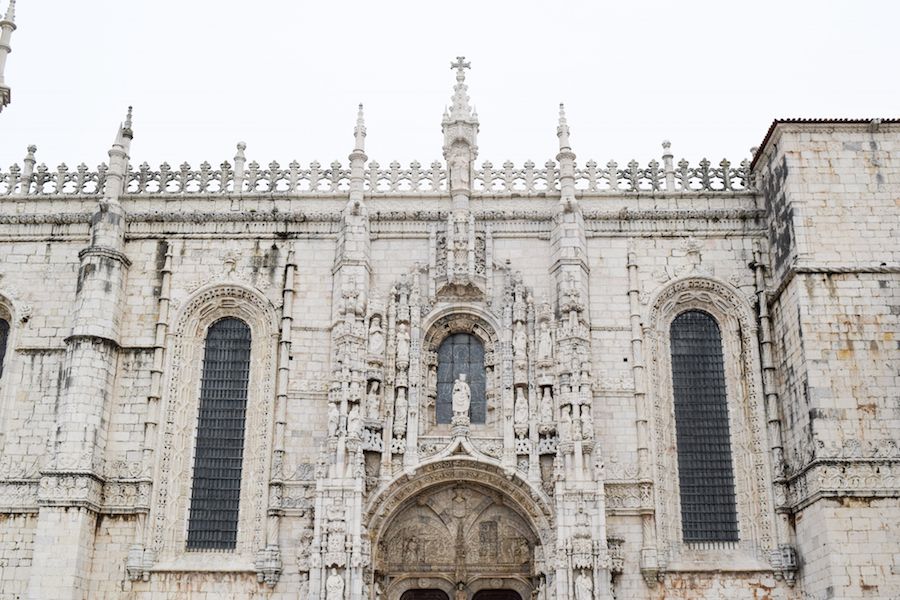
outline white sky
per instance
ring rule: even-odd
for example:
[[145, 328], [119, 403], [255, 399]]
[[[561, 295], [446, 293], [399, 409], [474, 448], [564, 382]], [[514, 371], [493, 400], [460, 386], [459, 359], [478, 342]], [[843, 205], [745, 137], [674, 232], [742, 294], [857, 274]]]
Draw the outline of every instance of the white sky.
[[889, 1], [667, 1], [658, 2], [453, 0], [449, 2], [326, 0], [20, 0], [5, 79], [13, 91], [13, 103], [0, 114], [0, 170], [22, 160], [28, 143], [38, 145], [38, 162], [94, 165], [103, 160], [128, 103], [136, 107], [131, 163], [232, 162], [237, 141], [246, 140], [248, 160], [347, 162], [358, 101], [365, 102], [370, 160], [430, 163], [441, 156], [440, 118], [452, 90], [451, 60], [462, 53], [473, 63], [467, 82], [481, 122], [479, 162], [532, 159], [539, 165], [556, 154], [557, 104], [565, 101], [578, 162], [659, 158], [661, 140], [670, 138], [676, 158], [741, 161], [761, 140], [774, 117], [897, 117], [900, 86], [897, 68], [900, 3]]

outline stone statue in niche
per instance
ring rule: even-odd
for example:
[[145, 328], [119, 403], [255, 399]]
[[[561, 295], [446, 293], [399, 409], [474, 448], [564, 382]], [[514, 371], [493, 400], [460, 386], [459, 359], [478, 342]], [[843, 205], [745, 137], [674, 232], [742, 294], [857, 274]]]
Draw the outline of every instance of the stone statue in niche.
[[454, 147], [449, 158], [448, 163], [450, 174], [451, 189], [467, 189], [469, 186], [470, 172], [469, 161], [464, 148]]
[[585, 570], [580, 570], [578, 575], [575, 580], [575, 596], [576, 600], [593, 600], [593, 582], [591, 576], [586, 573]]
[[553, 423], [553, 402], [551, 393], [551, 389], [548, 385], [543, 388], [543, 393], [540, 402], [539, 410], [540, 422], [543, 424], [548, 424]]
[[513, 344], [514, 356], [517, 361], [523, 361], [527, 360], [527, 337], [525, 331], [524, 323], [518, 322], [515, 327], [513, 337]]
[[460, 374], [453, 387], [452, 394], [452, 409], [455, 416], [463, 416], [468, 418], [471, 399], [471, 393], [470, 388], [466, 380], [466, 374]]
[[548, 321], [543, 321], [540, 326], [538, 346], [538, 360], [543, 361], [552, 359], [553, 353], [553, 344], [552, 335]]
[[523, 387], [519, 386], [516, 390], [514, 405], [514, 423], [517, 425], [527, 425], [528, 421], [528, 404]]
[[360, 385], [359, 381], [354, 379], [350, 384], [349, 389], [349, 398], [350, 402], [357, 403], [360, 401], [361, 397]]
[[588, 403], [581, 406], [581, 413], [582, 439], [586, 441], [593, 440], [594, 434], [594, 426], [591, 407]]
[[336, 437], [337, 435], [339, 423], [339, 409], [335, 403], [329, 403], [328, 413], [327, 430], [328, 437]]
[[336, 569], [332, 568], [330, 573], [326, 580], [326, 600], [343, 600], [344, 592], [344, 578], [338, 573]]
[[367, 394], [366, 406], [367, 410], [367, 415], [369, 419], [378, 419], [380, 416], [380, 398], [379, 393], [380, 383], [376, 379], [370, 382]]
[[407, 325], [404, 323], [399, 323], [397, 330], [397, 364], [404, 368], [409, 364], [410, 350], [410, 339]]
[[381, 322], [381, 316], [376, 314], [372, 316], [369, 327], [368, 346], [368, 354], [371, 356], [381, 357], [384, 351], [385, 343], [384, 333]]
[[572, 441], [572, 422], [569, 405], [562, 408], [559, 425], [560, 441]]
[[359, 407], [358, 405], [354, 405], [349, 411], [347, 428], [348, 432], [348, 437], [353, 438], [359, 437], [361, 429], [361, 423]]
[[394, 419], [394, 433], [399, 437], [404, 435], [406, 431], [408, 408], [407, 389], [402, 387], [397, 389], [397, 397], [395, 402]]

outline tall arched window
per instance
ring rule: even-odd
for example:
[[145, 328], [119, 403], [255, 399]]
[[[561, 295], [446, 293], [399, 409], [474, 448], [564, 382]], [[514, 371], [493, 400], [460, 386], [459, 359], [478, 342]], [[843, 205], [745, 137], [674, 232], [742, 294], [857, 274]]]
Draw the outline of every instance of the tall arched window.
[[738, 541], [738, 530], [733, 465], [721, 335], [716, 321], [706, 312], [691, 310], [677, 316], [671, 324], [670, 341], [683, 536], [684, 542]]
[[485, 424], [486, 418], [484, 348], [480, 340], [471, 334], [458, 333], [449, 336], [443, 340], [438, 350], [436, 420], [437, 424], [450, 424], [452, 417], [452, 390], [454, 383], [460, 374], [465, 374], [471, 391], [470, 420], [472, 424]]
[[250, 363], [251, 334], [248, 325], [236, 318], [228, 317], [216, 321], [208, 330], [205, 345], [194, 462], [187, 544], [187, 549], [235, 549], [238, 523], [248, 383]]
[[9, 323], [7, 320], [0, 318], [0, 377], [2, 377], [6, 351], [9, 335]]

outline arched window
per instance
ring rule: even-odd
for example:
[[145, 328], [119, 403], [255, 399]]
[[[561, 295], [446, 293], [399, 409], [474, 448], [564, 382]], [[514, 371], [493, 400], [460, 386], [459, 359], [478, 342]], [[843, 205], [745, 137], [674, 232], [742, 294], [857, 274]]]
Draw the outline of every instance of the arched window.
[[187, 549], [235, 549], [237, 535], [247, 396], [250, 362], [251, 335], [249, 326], [239, 319], [228, 317], [217, 321], [209, 328], [206, 339], [203, 363], [187, 542]]
[[677, 316], [671, 324], [670, 341], [683, 538], [685, 542], [738, 541], [735, 489], [721, 333], [716, 322], [708, 313], [691, 309]]
[[440, 345], [438, 351], [436, 420], [437, 424], [450, 424], [452, 417], [452, 390], [454, 383], [460, 374], [465, 374], [471, 391], [470, 420], [472, 424], [485, 424], [486, 418], [484, 348], [480, 340], [471, 334], [458, 333], [448, 336]]
[[0, 377], [2, 377], [6, 351], [9, 335], [9, 323], [7, 320], [0, 318]]

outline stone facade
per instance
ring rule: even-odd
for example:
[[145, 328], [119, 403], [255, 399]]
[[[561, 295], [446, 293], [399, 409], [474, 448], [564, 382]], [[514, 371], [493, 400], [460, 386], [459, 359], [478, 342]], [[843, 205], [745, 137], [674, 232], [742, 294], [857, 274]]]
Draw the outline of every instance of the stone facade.
[[[39, 166], [32, 146], [23, 163], [0, 174], [0, 316], [10, 325], [0, 387], [0, 599], [243, 598], [337, 600], [489, 599], [506, 589], [524, 600], [900, 598], [900, 348], [900, 210], [900, 123], [893, 121], [776, 121], [750, 163], [676, 163], [667, 142], [660, 163], [576, 163], [562, 106], [558, 126], [559, 154], [543, 165], [476, 165], [479, 121], [468, 103], [464, 60], [458, 59], [451, 107], [442, 118], [444, 163], [381, 166], [367, 158], [361, 106], [348, 167], [248, 162], [241, 143], [231, 164], [152, 168], [128, 163], [133, 135], [130, 110], [109, 153], [109, 164], [95, 169]], [[673, 319], [691, 309], [709, 314], [720, 327], [737, 517], [737, 541], [684, 542], [669, 335]], [[252, 334], [236, 542], [227, 551], [186, 549], [206, 331], [224, 316], [243, 320]], [[438, 420], [440, 344], [452, 334], [470, 334], [483, 352], [484, 418], [471, 418], [464, 408], [479, 395], [454, 396], [452, 421]]]

